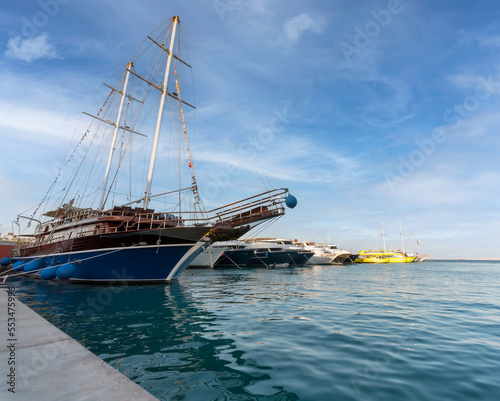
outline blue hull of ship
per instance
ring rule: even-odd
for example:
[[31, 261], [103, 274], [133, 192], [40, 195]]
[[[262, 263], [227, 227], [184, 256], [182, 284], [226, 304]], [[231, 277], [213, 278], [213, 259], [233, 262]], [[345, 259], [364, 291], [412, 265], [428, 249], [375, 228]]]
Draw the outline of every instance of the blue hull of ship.
[[247, 264], [249, 266], [257, 267], [261, 266], [276, 265], [289, 263], [291, 262], [290, 257], [288, 252], [284, 251], [274, 251], [270, 252], [257, 252], [254, 257], [253, 256]]
[[292, 264], [299, 266], [304, 266], [307, 262], [314, 254], [313, 252], [290, 252], [289, 255]]
[[[12, 262], [22, 261], [26, 263], [36, 260], [41, 260], [43, 267], [73, 264], [76, 269], [75, 275], [67, 281], [74, 282], [90, 282], [116, 284], [151, 282], [166, 282], [176, 279], [204, 248], [208, 243], [200, 243], [194, 244], [183, 244], [156, 246], [142, 246], [77, 252], [46, 255], [40, 255], [36, 257], [24, 258], [14, 258]], [[40, 271], [25, 274], [39, 276]]]
[[238, 267], [245, 266], [250, 260], [254, 255], [254, 250], [239, 249], [234, 250], [226, 250], [219, 258], [216, 262], [214, 267]]

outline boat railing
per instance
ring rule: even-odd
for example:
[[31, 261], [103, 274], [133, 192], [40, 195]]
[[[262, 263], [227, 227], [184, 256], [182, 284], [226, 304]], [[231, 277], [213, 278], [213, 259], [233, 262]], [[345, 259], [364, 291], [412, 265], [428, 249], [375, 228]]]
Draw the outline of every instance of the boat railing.
[[179, 216], [169, 213], [160, 212], [158, 213], [137, 213], [130, 219], [120, 225], [118, 231], [123, 230], [127, 231], [129, 230], [165, 228], [190, 225], [200, 226], [221, 225], [227, 224], [233, 226], [239, 226], [247, 224], [272, 217], [277, 217], [284, 214], [284, 210], [283, 203], [286, 201], [287, 189], [277, 189], [269, 191], [205, 212], [205, 217], [199, 217], [200, 212], [190, 211], [179, 213]]
[[[72, 212], [67, 215], [49, 221], [42, 224], [39, 228], [37, 245], [48, 244], [90, 235], [98, 235], [121, 232], [189, 226], [226, 226], [236, 227], [246, 225], [267, 219], [284, 215], [284, 205], [288, 193], [288, 189], [275, 189], [205, 212], [204, 217], [200, 217], [200, 212], [188, 211], [176, 214], [167, 212], [159, 212], [155, 213], [152, 209], [132, 208], [124, 206], [105, 211], [98, 211], [88, 208]], [[95, 217], [91, 224], [84, 223], [84, 219]]]
[[256, 221], [274, 216], [279, 216], [284, 214], [283, 202], [284, 204], [289, 190], [281, 188], [265, 192], [224, 206], [213, 210], [207, 211], [207, 215], [212, 216], [221, 224], [227, 223], [234, 226], [247, 224], [251, 222]]

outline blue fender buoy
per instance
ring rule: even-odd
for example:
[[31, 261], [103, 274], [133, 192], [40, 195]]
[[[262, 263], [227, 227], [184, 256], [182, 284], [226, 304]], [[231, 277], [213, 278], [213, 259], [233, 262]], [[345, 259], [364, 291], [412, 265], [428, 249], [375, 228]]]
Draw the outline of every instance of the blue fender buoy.
[[15, 271], [23, 271], [25, 266], [24, 265], [24, 261], [20, 260], [20, 261], [15, 262], [12, 269]]
[[36, 260], [34, 260], [30, 262], [25, 265], [24, 270], [26, 272], [30, 272], [32, 271], [41, 269], [43, 267], [42, 264], [42, 260], [40, 259]]
[[62, 280], [66, 280], [71, 278], [72, 277], [73, 277], [76, 272], [76, 267], [72, 264], [65, 264], [67, 265], [63, 265], [58, 268], [56, 273], [56, 277]]
[[9, 265], [11, 262], [11, 258], [9, 257], [5, 257], [0, 260], [0, 265], [4, 267]]
[[50, 280], [55, 278], [56, 277], [56, 273], [58, 269], [58, 266], [51, 266], [43, 269], [40, 274], [41, 278], [45, 280]]
[[285, 202], [286, 206], [292, 209], [297, 206], [297, 198], [290, 194], [286, 197]]

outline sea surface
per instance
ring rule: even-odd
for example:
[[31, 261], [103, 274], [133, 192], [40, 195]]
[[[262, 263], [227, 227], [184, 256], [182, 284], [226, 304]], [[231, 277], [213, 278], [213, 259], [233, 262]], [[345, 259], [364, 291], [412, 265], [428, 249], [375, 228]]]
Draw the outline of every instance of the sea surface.
[[204, 270], [188, 270], [173, 284], [113, 287], [61, 284], [28, 279], [12, 280], [20, 299], [84, 346], [161, 400], [200, 400], [204, 401], [269, 400], [496, 400], [500, 400], [500, 262], [431, 261], [411, 264], [330, 266], [315, 266], [268, 269], [264, 268]]

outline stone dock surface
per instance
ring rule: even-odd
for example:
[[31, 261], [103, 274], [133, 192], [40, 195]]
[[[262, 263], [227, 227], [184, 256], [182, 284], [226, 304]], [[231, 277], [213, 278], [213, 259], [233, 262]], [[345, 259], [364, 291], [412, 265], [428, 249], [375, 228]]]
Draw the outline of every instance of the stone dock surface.
[[0, 288], [0, 400], [33, 401], [51, 400], [56, 401], [134, 400], [155, 401], [155, 397], [123, 375], [22, 303], [9, 292], [9, 286], [4, 284]]

